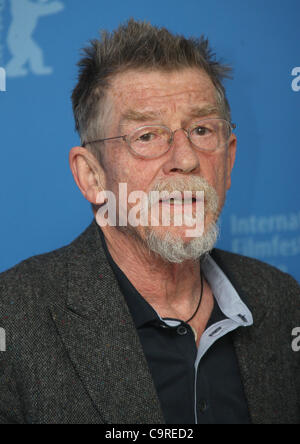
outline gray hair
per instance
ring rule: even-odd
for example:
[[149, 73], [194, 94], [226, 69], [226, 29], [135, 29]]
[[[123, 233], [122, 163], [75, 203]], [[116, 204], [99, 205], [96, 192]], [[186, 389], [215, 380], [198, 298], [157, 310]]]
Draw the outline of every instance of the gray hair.
[[151, 69], [168, 72], [188, 68], [198, 68], [206, 72], [216, 88], [216, 99], [221, 116], [227, 120], [231, 121], [230, 108], [222, 82], [224, 78], [230, 78], [231, 68], [217, 61], [209, 46], [209, 42], [203, 35], [199, 38], [186, 38], [181, 35], [174, 35], [165, 28], [153, 26], [149, 23], [131, 19], [113, 32], [102, 31], [100, 40], [96, 39], [91, 41], [89, 46], [83, 49], [83, 57], [79, 62], [79, 77], [78, 82], [72, 94], [72, 100], [76, 129], [79, 133], [82, 144], [103, 136], [103, 120], [105, 104], [105, 93], [109, 87], [110, 81], [115, 75], [130, 69]]

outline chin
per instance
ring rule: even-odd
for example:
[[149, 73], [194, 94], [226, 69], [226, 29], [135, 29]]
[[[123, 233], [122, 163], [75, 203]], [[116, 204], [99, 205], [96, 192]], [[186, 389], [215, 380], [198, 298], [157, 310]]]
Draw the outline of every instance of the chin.
[[166, 262], [175, 263], [181, 263], [187, 261], [200, 259], [205, 254], [211, 251], [214, 247], [217, 241], [219, 234], [219, 228], [216, 223], [212, 223], [207, 230], [202, 236], [194, 237], [187, 237], [185, 233], [186, 227], [180, 227], [181, 231], [177, 231], [179, 227], [166, 227], [146, 227], [145, 234], [145, 242], [149, 250], [158, 255]]

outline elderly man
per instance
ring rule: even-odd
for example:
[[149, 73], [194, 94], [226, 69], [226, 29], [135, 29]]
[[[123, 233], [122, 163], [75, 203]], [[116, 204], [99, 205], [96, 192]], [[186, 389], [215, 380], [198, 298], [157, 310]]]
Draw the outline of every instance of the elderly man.
[[[0, 423], [105, 423], [206, 424], [299, 423], [300, 407], [299, 355], [292, 348], [292, 331], [299, 324], [300, 288], [293, 278], [264, 263], [214, 248], [218, 235], [218, 219], [230, 187], [237, 142], [222, 81], [230, 69], [215, 60], [205, 39], [186, 39], [150, 25], [131, 20], [113, 33], [103, 33], [102, 39], [93, 41], [80, 62], [80, 76], [72, 97], [76, 123], [82, 146], [71, 149], [70, 164], [76, 183], [93, 208], [94, 220], [84, 233], [70, 245], [51, 253], [29, 259], [3, 274], [0, 280], [0, 326], [5, 328], [8, 349], [0, 355]], [[139, 211], [144, 223], [132, 223], [136, 191], [149, 198]], [[199, 230], [191, 234], [188, 219], [178, 217], [188, 212]], [[103, 208], [116, 210], [114, 215], [107, 218]], [[163, 223], [163, 214], [169, 210], [169, 224]], [[113, 195], [116, 205], [106, 206]], [[154, 210], [157, 217], [152, 218], [149, 210]]]

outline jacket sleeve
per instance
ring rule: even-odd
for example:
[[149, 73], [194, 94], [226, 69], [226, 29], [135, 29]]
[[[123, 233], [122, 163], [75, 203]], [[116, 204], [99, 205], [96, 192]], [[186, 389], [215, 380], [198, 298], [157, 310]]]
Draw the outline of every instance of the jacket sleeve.
[[[292, 345], [295, 338], [293, 335], [293, 330], [300, 328], [300, 287], [298, 282], [290, 275], [286, 274], [286, 279], [284, 284], [281, 289], [282, 300], [281, 303], [281, 310], [282, 322], [287, 325], [288, 331], [285, 333], [289, 335], [290, 343], [289, 351], [291, 355], [291, 362], [293, 369], [297, 402], [298, 408], [298, 419], [300, 424], [300, 352], [297, 346], [296, 350]], [[286, 318], [287, 306], [290, 316]]]
[[21, 407], [16, 385], [13, 374], [13, 368], [9, 361], [9, 352], [3, 350], [0, 354], [0, 424], [24, 424], [24, 419], [22, 413]]
[[11, 335], [10, 326], [7, 320], [10, 307], [8, 304], [9, 296], [7, 287], [5, 283], [5, 279], [0, 274], [0, 336], [1, 334], [0, 343], [0, 424], [24, 424], [24, 420], [22, 412], [21, 404], [14, 375], [14, 370], [11, 357], [11, 351], [9, 347], [9, 339]]

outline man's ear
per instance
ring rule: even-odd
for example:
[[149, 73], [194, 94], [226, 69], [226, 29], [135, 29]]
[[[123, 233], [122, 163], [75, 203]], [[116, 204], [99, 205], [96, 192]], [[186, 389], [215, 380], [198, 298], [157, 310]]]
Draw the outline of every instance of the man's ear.
[[99, 162], [93, 154], [85, 148], [77, 146], [71, 149], [69, 156], [69, 163], [75, 181], [81, 192], [86, 199], [93, 204], [99, 204], [97, 198], [99, 191], [104, 190], [103, 186], [104, 184], [104, 172]]
[[232, 134], [229, 141], [228, 146], [226, 157], [226, 190], [229, 190], [231, 186], [231, 175], [233, 167], [235, 162], [236, 154], [237, 143], [237, 139], [235, 134]]

